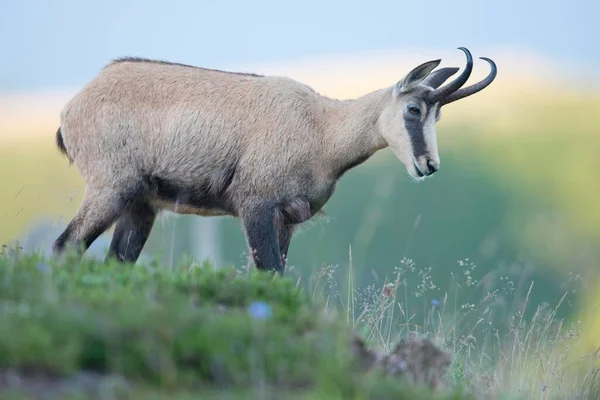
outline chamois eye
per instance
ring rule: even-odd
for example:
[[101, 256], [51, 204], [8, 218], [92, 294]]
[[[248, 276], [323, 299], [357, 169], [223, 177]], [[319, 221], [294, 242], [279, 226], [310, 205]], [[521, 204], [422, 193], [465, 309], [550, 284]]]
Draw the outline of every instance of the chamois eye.
[[413, 106], [409, 106], [408, 109], [409, 113], [415, 116], [420, 116], [421, 114], [421, 112], [419, 108]]

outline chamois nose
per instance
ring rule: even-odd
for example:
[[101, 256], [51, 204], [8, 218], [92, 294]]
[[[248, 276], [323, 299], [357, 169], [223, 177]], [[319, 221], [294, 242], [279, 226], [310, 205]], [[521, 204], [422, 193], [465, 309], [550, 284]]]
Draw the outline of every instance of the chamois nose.
[[439, 163], [440, 162], [426, 156], [414, 160], [414, 165], [418, 175], [422, 177], [423, 176], [429, 176], [436, 172], [439, 168]]
[[425, 175], [431, 175], [437, 171], [438, 171], [439, 167], [439, 163], [432, 159], [427, 159], [428, 174]]

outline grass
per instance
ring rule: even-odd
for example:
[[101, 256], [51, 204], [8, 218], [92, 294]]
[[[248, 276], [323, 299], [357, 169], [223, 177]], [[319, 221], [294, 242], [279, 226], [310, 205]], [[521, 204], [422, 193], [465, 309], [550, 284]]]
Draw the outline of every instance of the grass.
[[[428, 270], [419, 270], [411, 260], [403, 260], [394, 277], [379, 287], [356, 288], [350, 279], [345, 291], [340, 291], [335, 267], [326, 267], [315, 276], [308, 289], [295, 284], [293, 270], [284, 278], [251, 271], [186, 263], [171, 269], [154, 263], [135, 266], [101, 262], [69, 256], [60, 261], [6, 249], [0, 257], [0, 399], [63, 398], [185, 399], [200, 396], [204, 398], [374, 399], [477, 398], [512, 399], [597, 398], [600, 393], [598, 382], [598, 351], [579, 357], [578, 341], [582, 328], [580, 323], [568, 324], [555, 318], [557, 309], [569, 301], [567, 293], [552, 307], [546, 303], [535, 307], [527, 303], [534, 284], [530, 284], [521, 299], [510, 277], [504, 275], [495, 289], [487, 276], [476, 280], [476, 267], [470, 260], [460, 260], [461, 276], [456, 278], [455, 292], [437, 297], [437, 286], [431, 280]], [[437, 393], [376, 371], [362, 373], [349, 345], [352, 332], [359, 332], [370, 347], [390, 352], [402, 337], [427, 337], [451, 353], [453, 359], [441, 391]], [[474, 297], [479, 289], [487, 292], [477, 303], [454, 304], [458, 291], [470, 291]], [[408, 311], [412, 302], [422, 303], [427, 310], [420, 324]], [[506, 312], [512, 299], [516, 311]], [[498, 324], [497, 313], [506, 324]]]
[[[59, 261], [17, 251], [4, 251], [0, 258], [0, 387], [0, 398], [157, 398], [184, 399], [196, 396], [226, 398], [371, 399], [397, 398], [402, 399], [438, 398], [426, 388], [408, 386], [404, 381], [386, 376], [378, 370], [363, 374], [350, 348], [351, 330], [342, 315], [333, 311], [324, 312], [323, 303], [295, 285], [291, 279], [228, 268], [216, 269], [209, 265], [182, 265], [171, 269], [155, 264], [131, 266], [68, 257]], [[439, 394], [439, 398], [466, 398], [450, 390]]]
[[583, 335], [586, 327], [581, 320], [565, 321], [557, 316], [561, 308], [571, 307], [578, 289], [587, 284], [574, 273], [565, 284], [565, 293], [552, 303], [531, 304], [530, 298], [535, 289], [535, 282], [526, 280], [526, 270], [513, 264], [508, 268], [500, 267], [480, 278], [474, 261], [467, 259], [458, 261], [458, 273], [452, 273], [451, 290], [442, 293], [431, 277], [431, 268], [419, 269], [412, 260], [405, 258], [396, 269], [395, 274], [377, 287], [358, 288], [352, 283], [352, 260], [346, 292], [338, 290], [339, 284], [335, 267], [325, 267], [315, 280], [321, 282], [320, 287], [312, 290], [316, 297], [325, 297], [330, 308], [343, 310], [348, 324], [363, 334], [370, 346], [390, 351], [397, 342], [405, 337], [426, 337], [452, 354], [453, 361], [446, 376], [447, 385], [452, 388], [462, 388], [478, 398], [495, 399], [551, 399], [600, 398], [599, 371], [600, 348], [588, 347]]

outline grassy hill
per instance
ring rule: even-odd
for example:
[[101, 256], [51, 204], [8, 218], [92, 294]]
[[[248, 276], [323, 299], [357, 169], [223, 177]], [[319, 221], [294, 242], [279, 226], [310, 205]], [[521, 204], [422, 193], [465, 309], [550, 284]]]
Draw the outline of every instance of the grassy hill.
[[215, 269], [209, 265], [184, 265], [171, 269], [155, 264], [137, 266], [100, 263], [71, 257], [59, 262], [34, 256], [24, 256], [10, 249], [0, 256], [0, 399], [128, 398], [140, 399], [157, 398], [181, 399], [194, 398], [274, 398], [309, 399], [390, 399], [466, 398], [449, 389], [435, 396], [426, 387], [410, 386], [402, 379], [385, 376], [380, 369], [361, 373], [359, 359], [351, 350], [351, 331], [341, 315], [333, 311], [325, 312], [323, 304], [296, 287], [291, 280], [269, 275], [230, 269]]

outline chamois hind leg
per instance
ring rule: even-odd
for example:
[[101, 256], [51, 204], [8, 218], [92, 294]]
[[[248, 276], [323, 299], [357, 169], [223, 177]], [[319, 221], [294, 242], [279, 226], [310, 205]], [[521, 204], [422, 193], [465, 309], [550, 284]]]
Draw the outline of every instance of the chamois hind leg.
[[52, 247], [53, 253], [56, 255], [63, 253], [66, 248], [72, 246], [76, 248], [82, 255], [98, 237], [111, 226], [120, 215], [125, 207], [125, 203], [119, 194], [110, 190], [101, 190], [94, 188], [87, 187], [81, 204], [74, 218], [68, 225], [64, 232], [56, 239]]
[[244, 207], [241, 214], [242, 222], [251, 256], [256, 266], [259, 270], [277, 272], [283, 275], [283, 268], [278, 239], [278, 233], [275, 224], [274, 218], [275, 208], [267, 202], [255, 202]]
[[105, 261], [114, 258], [121, 262], [126, 262], [135, 263], [137, 260], [151, 232], [155, 220], [156, 214], [154, 207], [147, 202], [142, 200], [134, 203], [127, 207], [117, 222], [111, 243], [110, 248]]

